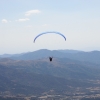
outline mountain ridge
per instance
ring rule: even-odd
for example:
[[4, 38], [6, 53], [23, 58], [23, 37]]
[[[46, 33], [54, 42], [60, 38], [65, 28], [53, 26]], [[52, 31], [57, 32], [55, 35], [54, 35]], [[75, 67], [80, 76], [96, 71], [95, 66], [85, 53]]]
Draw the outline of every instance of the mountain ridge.
[[53, 56], [55, 58], [67, 58], [75, 60], [84, 61], [90, 62], [98, 64], [100, 64], [100, 51], [93, 51], [89, 52], [77, 51], [79, 52], [74, 51], [72, 51], [77, 53], [67, 53], [65, 52], [66, 50], [62, 52], [63, 51], [55, 50], [50, 51], [52, 50], [43, 49], [41, 50], [39, 50], [32, 52], [25, 53], [19, 56], [15, 57], [16, 56], [9, 57], [9, 58], [17, 60], [33, 60], [37, 59], [46, 58], [50, 56]]

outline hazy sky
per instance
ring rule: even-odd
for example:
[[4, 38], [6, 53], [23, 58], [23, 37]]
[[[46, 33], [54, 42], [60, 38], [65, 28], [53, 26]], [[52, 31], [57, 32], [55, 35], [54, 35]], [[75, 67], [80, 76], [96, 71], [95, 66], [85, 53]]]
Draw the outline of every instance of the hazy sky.
[[[26, 52], [31, 52], [40, 49], [52, 49], [50, 50], [59, 49], [71, 49], [88, 51], [95, 50], [100, 50], [100, 0], [0, 0], [0, 28], [0, 54], [4, 54], [6, 53], [10, 54]], [[36, 43], [32, 43], [36, 35], [46, 31], [58, 31], [65, 35], [67, 39], [66, 41], [60, 36], [56, 34], [47, 34], [40, 37], [36, 40]]]

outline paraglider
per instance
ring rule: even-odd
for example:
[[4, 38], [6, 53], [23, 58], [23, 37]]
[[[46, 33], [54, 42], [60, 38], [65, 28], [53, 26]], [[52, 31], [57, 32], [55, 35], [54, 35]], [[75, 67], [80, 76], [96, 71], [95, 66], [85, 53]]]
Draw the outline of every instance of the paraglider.
[[39, 34], [34, 38], [34, 43], [38, 37], [44, 34], [53, 33], [57, 34], [62, 36], [65, 40], [66, 42], [66, 37], [62, 34], [59, 32], [52, 31], [48, 32], [44, 32]]
[[[66, 42], [66, 38], [62, 33], [54, 31], [50, 31], [48, 32], [44, 32], [37, 35], [34, 39], [34, 44], [36, 40], [39, 36], [40, 36], [44, 34], [52, 33], [57, 34], [63, 37]], [[53, 57], [49, 57], [50, 63], [52, 61]]]

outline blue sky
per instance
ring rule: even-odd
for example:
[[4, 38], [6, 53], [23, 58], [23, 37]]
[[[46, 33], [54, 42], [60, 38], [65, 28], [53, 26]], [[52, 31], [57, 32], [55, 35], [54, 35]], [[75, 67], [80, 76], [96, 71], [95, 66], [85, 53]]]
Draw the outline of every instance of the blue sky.
[[[0, 54], [10, 53], [10, 54], [26, 52], [33, 51], [40, 49], [48, 49], [52, 50], [63, 49], [71, 49], [89, 51], [96, 50], [100, 50], [100, 22], [100, 0], [0, 0], [0, 28]], [[58, 31], [65, 35], [67, 39], [68, 40], [64, 41], [63, 38], [56, 34], [52, 34], [44, 35], [38, 38], [35, 44], [33, 41], [36, 35], [46, 31]]]

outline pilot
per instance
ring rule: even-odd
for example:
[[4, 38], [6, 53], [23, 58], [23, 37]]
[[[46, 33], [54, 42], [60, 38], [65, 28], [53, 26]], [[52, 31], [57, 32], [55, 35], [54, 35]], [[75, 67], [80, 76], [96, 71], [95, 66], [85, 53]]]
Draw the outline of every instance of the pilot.
[[50, 63], [52, 61], [53, 57], [49, 57]]

